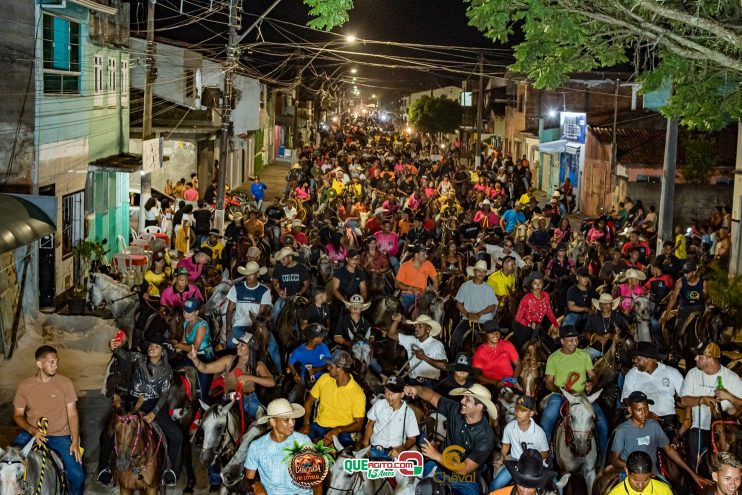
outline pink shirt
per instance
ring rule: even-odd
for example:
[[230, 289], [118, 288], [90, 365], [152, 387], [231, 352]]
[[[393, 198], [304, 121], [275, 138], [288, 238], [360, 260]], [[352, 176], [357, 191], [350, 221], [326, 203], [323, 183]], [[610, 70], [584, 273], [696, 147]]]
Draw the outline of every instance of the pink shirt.
[[193, 256], [181, 259], [176, 266], [176, 269], [182, 267], [187, 268], [189, 273], [188, 278], [189, 282], [194, 282], [198, 280], [201, 275], [202, 271], [202, 266], [198, 264], [193, 261]]
[[482, 209], [475, 214], [473, 221], [481, 224], [483, 228], [491, 228], [495, 226], [499, 225], [498, 217], [494, 212], [490, 210], [486, 214]]
[[188, 188], [190, 189], [186, 189], [183, 193], [183, 196], [184, 200], [189, 201], [196, 201], [199, 199], [199, 195], [198, 191], [194, 188]]
[[633, 297], [638, 296], [642, 296], [646, 294], [645, 289], [641, 285], [637, 285], [633, 290], [629, 288], [628, 283], [624, 283], [619, 286], [618, 290], [618, 294], [621, 299], [619, 307], [623, 312], [627, 314], [631, 311], [633, 304]]
[[203, 301], [203, 298], [198, 288], [193, 285], [189, 284], [184, 291], [179, 293], [174, 291], [173, 286], [169, 286], [165, 289], [163, 291], [160, 298], [161, 305], [172, 308], [182, 308], [186, 300], [193, 297]]
[[516, 322], [524, 326], [528, 326], [533, 322], [539, 326], [545, 315], [555, 327], [560, 327], [550, 305], [550, 296], [546, 291], [541, 291], [540, 296], [538, 300], [531, 291], [523, 297], [520, 303], [515, 319]]
[[373, 234], [377, 241], [377, 248], [388, 255], [393, 257], [397, 255], [398, 251], [398, 238], [397, 234], [393, 232], [385, 233], [382, 231], [378, 231]]

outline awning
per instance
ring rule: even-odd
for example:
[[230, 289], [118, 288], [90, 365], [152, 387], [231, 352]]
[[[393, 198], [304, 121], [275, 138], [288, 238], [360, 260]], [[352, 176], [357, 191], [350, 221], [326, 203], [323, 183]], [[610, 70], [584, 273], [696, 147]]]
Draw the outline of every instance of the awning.
[[549, 142], [540, 143], [538, 148], [540, 152], [549, 153], [560, 153], [565, 151], [568, 141], [566, 140], [557, 140]]
[[28, 201], [14, 195], [0, 194], [0, 253], [4, 253], [30, 243], [44, 236], [56, 232], [56, 226], [52, 221], [40, 208]]

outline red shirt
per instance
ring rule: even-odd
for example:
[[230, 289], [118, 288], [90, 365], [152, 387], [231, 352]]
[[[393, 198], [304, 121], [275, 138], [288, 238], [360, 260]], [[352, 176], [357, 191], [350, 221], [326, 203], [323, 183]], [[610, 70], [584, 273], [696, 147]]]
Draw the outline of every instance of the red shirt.
[[472, 359], [472, 365], [477, 368], [481, 368], [483, 376], [495, 380], [500, 380], [514, 376], [513, 362], [518, 360], [519, 356], [514, 346], [510, 341], [504, 340], [500, 340], [495, 348], [492, 347], [487, 343], [480, 345], [475, 352]]
[[550, 305], [550, 295], [544, 291], [540, 292], [541, 299], [537, 299], [531, 291], [522, 298], [516, 314], [515, 321], [524, 326], [528, 326], [532, 323], [540, 325], [545, 315], [553, 325], [558, 328], [559, 324]]

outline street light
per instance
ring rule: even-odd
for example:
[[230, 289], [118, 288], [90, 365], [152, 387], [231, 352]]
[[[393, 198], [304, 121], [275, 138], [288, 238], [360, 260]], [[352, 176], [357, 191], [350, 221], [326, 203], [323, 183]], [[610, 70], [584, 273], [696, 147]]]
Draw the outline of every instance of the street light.
[[354, 43], [357, 39], [355, 35], [347, 35], [345, 38], [348, 43]]
[[357, 73], [357, 69], [356, 68], [352, 68], [351, 71], [352, 74], [356, 74]]
[[557, 114], [557, 112], [553, 109], [552, 109], [548, 111], [548, 116], [551, 118], [555, 118]]

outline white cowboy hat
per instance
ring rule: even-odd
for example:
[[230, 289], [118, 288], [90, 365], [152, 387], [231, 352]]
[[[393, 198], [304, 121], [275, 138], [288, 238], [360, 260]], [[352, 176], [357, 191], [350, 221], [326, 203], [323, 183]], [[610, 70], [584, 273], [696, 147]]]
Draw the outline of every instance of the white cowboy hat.
[[387, 213], [389, 210], [385, 208], [381, 208], [381, 207], [374, 210], [373, 215], [374, 216], [385, 213]]
[[467, 388], [456, 388], [450, 391], [448, 395], [455, 396], [469, 396], [477, 399], [484, 404], [485, 407], [490, 416], [490, 420], [496, 420], [498, 416], [496, 405], [491, 400], [492, 396], [488, 389], [480, 384], [476, 383]]
[[268, 405], [266, 414], [257, 420], [257, 424], [263, 424], [268, 422], [272, 418], [291, 418], [295, 419], [304, 416], [305, 412], [304, 407], [298, 404], [294, 404], [283, 398], [272, 400]]
[[489, 199], [484, 199], [481, 204], [481, 206], [486, 206], [484, 205], [491, 206], [491, 203]]
[[264, 275], [268, 272], [266, 267], [261, 267], [258, 263], [253, 261], [249, 261], [244, 267], [238, 267], [237, 270], [240, 274], [245, 275], [251, 275], [257, 273], [260, 275]]
[[419, 315], [416, 320], [407, 320], [406, 323], [410, 325], [422, 324], [430, 326], [430, 336], [435, 337], [441, 333], [442, 329], [440, 324], [435, 320], [426, 315]]
[[596, 310], [600, 310], [600, 304], [611, 304], [614, 311], [617, 308], [620, 302], [620, 298], [613, 299], [609, 293], [602, 293], [598, 299], [592, 299], [592, 303]]
[[294, 163], [291, 168], [293, 170], [297, 169], [301, 169], [302, 168], [301, 164], [297, 162], [298, 163]]
[[561, 195], [560, 191], [556, 190], [552, 195], [552, 196], [550, 197], [559, 199], [561, 196]]
[[636, 279], [642, 281], [646, 280], [646, 275], [642, 272], [638, 270], [633, 268], [629, 268], [624, 274], [621, 280], [622, 282], [631, 278]]
[[243, 218], [243, 215], [240, 211], [236, 212], [232, 215], [232, 220], [233, 222], [237, 220], [239, 220]]
[[304, 227], [304, 225], [300, 220], [296, 219], [294, 219], [291, 224], [291, 227], [294, 228]]
[[365, 303], [363, 297], [357, 294], [351, 297], [349, 302], [343, 302], [349, 309], [355, 308], [359, 308], [363, 311], [367, 310], [370, 306], [372, 302]]
[[478, 260], [475, 265], [466, 267], [466, 271], [468, 276], [473, 277], [475, 270], [480, 270], [486, 272], [486, 276], [494, 272], [494, 270], [490, 270], [487, 266], [486, 261], [482, 260]]
[[281, 249], [275, 256], [275, 261], [279, 261], [287, 256], [298, 256], [298, 253], [295, 251], [290, 247], [286, 246]]

